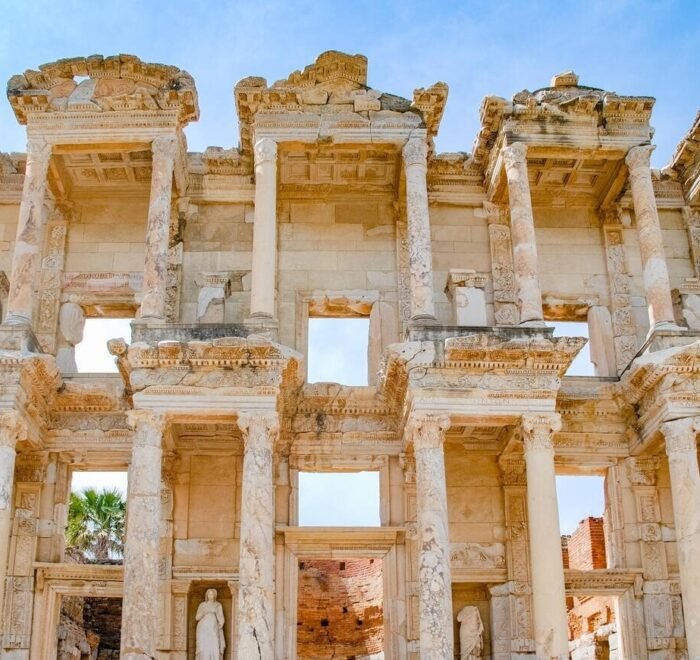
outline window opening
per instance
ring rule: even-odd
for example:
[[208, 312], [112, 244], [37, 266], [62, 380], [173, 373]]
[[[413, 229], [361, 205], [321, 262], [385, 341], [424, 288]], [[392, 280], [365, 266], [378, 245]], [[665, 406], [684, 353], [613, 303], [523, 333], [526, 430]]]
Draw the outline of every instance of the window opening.
[[127, 472], [73, 472], [66, 530], [66, 552], [76, 563], [121, 563], [123, 557], [126, 517], [127, 483], [128, 479]]
[[122, 337], [127, 343], [131, 343], [131, 318], [88, 318], [85, 322], [82, 341], [75, 346], [75, 358], [79, 373], [117, 373], [117, 368], [114, 357], [110, 354], [107, 348], [107, 342], [111, 339]]
[[380, 526], [380, 501], [379, 472], [321, 473], [300, 472], [298, 484], [299, 488], [299, 526]]
[[584, 337], [589, 340], [581, 350], [574, 360], [565, 374], [568, 376], [595, 376], [595, 369], [591, 360], [590, 347], [589, 328], [588, 323], [583, 322], [561, 321], [547, 322], [547, 325], [554, 328], [553, 337]]
[[330, 382], [353, 386], [367, 386], [368, 380], [369, 318], [310, 318], [308, 330], [308, 383]]

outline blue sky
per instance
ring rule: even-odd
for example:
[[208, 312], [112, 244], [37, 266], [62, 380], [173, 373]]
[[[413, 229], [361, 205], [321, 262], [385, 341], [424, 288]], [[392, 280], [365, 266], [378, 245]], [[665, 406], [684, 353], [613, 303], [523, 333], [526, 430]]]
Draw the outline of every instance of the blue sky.
[[[203, 150], [207, 145], [236, 146], [238, 133], [232, 93], [234, 82], [248, 75], [263, 75], [270, 83], [311, 62], [323, 50], [334, 49], [368, 55], [370, 86], [409, 97], [414, 88], [442, 80], [450, 85], [450, 94], [437, 148], [442, 151], [470, 151], [477, 129], [480, 100], [489, 93], [508, 97], [523, 88], [534, 89], [547, 85], [553, 73], [572, 68], [581, 76], [581, 83], [627, 94], [652, 95], [658, 98], [653, 118], [658, 147], [653, 159], [655, 166], [665, 165], [700, 105], [700, 87], [696, 70], [700, 47], [700, 4], [695, 0], [608, 0], [524, 2], [520, 0], [504, 1], [380, 2], [376, 0], [334, 1], [311, 0], [185, 1], [122, 0], [112, 3], [81, 0], [0, 0], [0, 80], [58, 58], [95, 54], [133, 53], [145, 60], [177, 65], [188, 70], [195, 78], [199, 91], [201, 120], [187, 129], [190, 150]], [[0, 101], [0, 151], [24, 150], [25, 139], [6, 102]]]

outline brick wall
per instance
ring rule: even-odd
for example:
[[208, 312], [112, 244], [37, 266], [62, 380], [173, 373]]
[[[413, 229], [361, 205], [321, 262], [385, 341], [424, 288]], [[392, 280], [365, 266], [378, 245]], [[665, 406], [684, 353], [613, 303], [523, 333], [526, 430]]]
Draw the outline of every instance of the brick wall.
[[588, 517], [580, 522], [577, 528], [568, 540], [568, 563], [570, 568], [580, 570], [602, 569], [607, 567], [605, 548], [603, 517]]
[[383, 650], [383, 607], [382, 560], [363, 559], [342, 561], [318, 560], [299, 562], [299, 578], [297, 632], [297, 657], [318, 660], [329, 658], [359, 658], [379, 653]]

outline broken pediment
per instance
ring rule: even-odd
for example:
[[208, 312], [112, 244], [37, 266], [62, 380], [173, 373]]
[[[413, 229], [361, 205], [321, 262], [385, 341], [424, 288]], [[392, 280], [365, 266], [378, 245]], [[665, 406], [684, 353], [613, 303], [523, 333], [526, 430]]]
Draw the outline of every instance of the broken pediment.
[[269, 86], [266, 79], [257, 76], [244, 78], [235, 87], [235, 96], [241, 134], [241, 151], [250, 159], [252, 152], [252, 128], [270, 128], [292, 117], [297, 127], [315, 127], [315, 123], [306, 121], [300, 114], [319, 116], [324, 128], [332, 130], [336, 128], [344, 129], [365, 128], [369, 125], [394, 129], [426, 128], [429, 136], [434, 136], [437, 132], [446, 102], [448, 90], [446, 83], [437, 83], [431, 87], [416, 89], [412, 100], [375, 90], [367, 86], [367, 58], [361, 55], [350, 55], [336, 51], [327, 51], [319, 56], [314, 63]]
[[26, 124], [31, 114], [73, 112], [91, 113], [147, 111], [176, 112], [179, 123], [183, 125], [198, 118], [199, 114], [196, 89], [192, 75], [173, 66], [143, 62], [134, 55], [121, 55], [107, 57], [96, 55], [85, 58], [72, 58], [41, 65], [38, 70], [28, 70], [9, 79], [7, 87], [7, 96], [20, 124]]

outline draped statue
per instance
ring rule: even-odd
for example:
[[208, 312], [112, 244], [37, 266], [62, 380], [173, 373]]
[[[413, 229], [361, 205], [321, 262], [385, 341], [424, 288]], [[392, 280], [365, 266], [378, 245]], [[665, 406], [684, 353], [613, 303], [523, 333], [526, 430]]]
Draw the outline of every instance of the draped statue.
[[473, 606], [465, 606], [459, 613], [457, 618], [460, 624], [460, 660], [480, 660], [483, 648], [483, 637], [484, 627], [477, 607]]
[[198, 607], [196, 614], [197, 627], [196, 632], [196, 660], [222, 660], [224, 655], [225, 643], [223, 628], [225, 622], [222, 605], [217, 600], [217, 590], [208, 588], [205, 595], [205, 599]]

